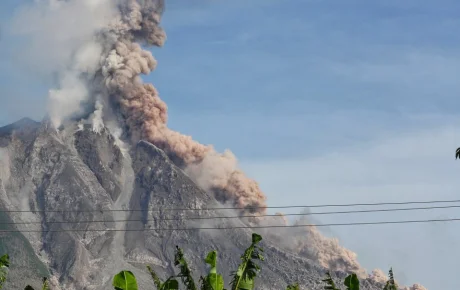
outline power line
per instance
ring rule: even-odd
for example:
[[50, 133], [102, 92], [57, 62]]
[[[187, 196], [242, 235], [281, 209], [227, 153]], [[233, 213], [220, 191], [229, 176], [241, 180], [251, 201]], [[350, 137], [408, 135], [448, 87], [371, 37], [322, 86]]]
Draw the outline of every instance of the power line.
[[[438, 206], [428, 207], [406, 208], [385, 209], [365, 210], [341, 211], [319, 212], [301, 213], [297, 213], [283, 214], [283, 216], [298, 216], [321, 215], [344, 214], [363, 213], [386, 212], [403, 211], [422, 210], [443, 209], [456, 208], [460, 208], [460, 205], [452, 205], [450, 206]], [[134, 222], [145, 221], [145, 219], [126, 219], [122, 220], [98, 220], [90, 221], [92, 220], [82, 221], [48, 221], [26, 222], [0, 222], [0, 225], [17, 225], [40, 224], [44, 223], [47, 224], [61, 224], [94, 223], [104, 223], [127, 222]], [[281, 215], [275, 214], [267, 214], [265, 215], [260, 215], [256, 216], [252, 215], [230, 216], [212, 217], [187, 217], [186, 220], [202, 220], [225, 219], [253, 218], [272, 217], [278, 217]], [[178, 218], [161, 218], [156, 221], [178, 221]]]
[[[372, 225], [395, 224], [423, 223], [440, 222], [445, 222], [460, 221], [460, 218], [449, 218], [447, 219], [414, 220], [396, 221], [365, 222], [343, 223], [315, 224], [289, 225], [254, 226], [243, 226], [223, 227], [179, 228], [166, 228], [132, 229], [114, 229], [96, 230], [92, 229], [82, 230], [57, 230], [43, 231], [48, 233], [51, 232], [121, 232], [131, 232], [154, 231], [184, 231], [207, 230], [222, 230], [245, 229], [253, 229], [276, 228], [290, 228], [313, 227], [340, 226], [355, 226]], [[26, 230], [22, 231], [16, 230], [0, 230], [0, 233], [41, 233], [41, 230]]]
[[432, 201], [417, 201], [395, 202], [366, 203], [338, 204], [307, 205], [274, 206], [248, 207], [243, 208], [237, 207], [221, 207], [199, 208], [163, 208], [147, 210], [143, 209], [117, 209], [71, 210], [35, 210], [37, 211], [29, 210], [0, 210], [0, 212], [11, 213], [51, 213], [53, 212], [68, 213], [101, 212], [142, 212], [149, 211], [147, 212], [168, 211], [206, 211], [229, 210], [236, 210], [267, 209], [278, 209], [301, 208], [313, 208], [336, 207], [346, 207], [369, 206], [396, 205], [423, 204], [448, 203], [460, 203], [460, 200], [436, 200]]

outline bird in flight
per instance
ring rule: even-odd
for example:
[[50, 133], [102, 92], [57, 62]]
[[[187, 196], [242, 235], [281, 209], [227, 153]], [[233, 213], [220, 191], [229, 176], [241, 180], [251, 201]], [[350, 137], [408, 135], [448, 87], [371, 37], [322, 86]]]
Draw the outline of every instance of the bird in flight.
[[460, 149], [459, 147], [456, 151], [456, 159], [460, 159]]

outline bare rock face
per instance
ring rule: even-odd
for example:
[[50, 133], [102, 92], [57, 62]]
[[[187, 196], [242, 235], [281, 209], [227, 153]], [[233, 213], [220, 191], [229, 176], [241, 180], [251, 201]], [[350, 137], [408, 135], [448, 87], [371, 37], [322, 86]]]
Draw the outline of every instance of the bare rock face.
[[[152, 289], [153, 284], [144, 266], [148, 264], [164, 278], [176, 272], [172, 263], [176, 244], [182, 248], [197, 278], [208, 271], [203, 260], [207, 252], [216, 249], [219, 254], [219, 269], [229, 283], [231, 271], [236, 269], [243, 251], [250, 243], [251, 229], [233, 229], [211, 230], [205, 228], [243, 226], [248, 223], [238, 219], [223, 219], [222, 216], [233, 216], [238, 214], [227, 210], [207, 211], [198, 209], [220, 206], [216, 200], [197, 186], [159, 149], [150, 143], [142, 141], [128, 151], [122, 150], [107, 128], [97, 133], [89, 127], [70, 126], [58, 132], [45, 121], [40, 124], [26, 118], [9, 126], [0, 128], [0, 230], [14, 230], [14, 232], [0, 232], [0, 254], [8, 251], [12, 260], [9, 283], [5, 289], [23, 289], [27, 283], [38, 288], [41, 276], [50, 275], [59, 281], [61, 289], [112, 289], [111, 282], [113, 275], [124, 269], [132, 270], [137, 276], [141, 289]], [[262, 270], [256, 289], [285, 289], [288, 283], [299, 282], [303, 289], [322, 289], [321, 281], [326, 270], [312, 261], [291, 253], [263, 234], [266, 262], [261, 262]], [[363, 280], [363, 289], [380, 289], [383, 287]], [[339, 277], [344, 278], [346, 273], [334, 273]], [[193, 210], [174, 210], [170, 209], [197, 209]]]

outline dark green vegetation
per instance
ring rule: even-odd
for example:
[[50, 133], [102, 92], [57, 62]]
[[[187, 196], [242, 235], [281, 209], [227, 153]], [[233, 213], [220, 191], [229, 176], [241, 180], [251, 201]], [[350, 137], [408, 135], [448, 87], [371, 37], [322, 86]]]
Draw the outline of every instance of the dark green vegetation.
[[[48, 279], [46, 277], [44, 278], [43, 279], [43, 284], [41, 290], [50, 290], [49, 285]], [[28, 285], [24, 290], [35, 290], [32, 286]]]
[[9, 256], [7, 255], [5, 255], [0, 258], [0, 289], [4, 287], [3, 286], [6, 280], [7, 274], [7, 269], [8, 269], [10, 264], [9, 261]]
[[393, 273], [392, 269], [390, 269], [389, 274], [389, 279], [386, 284], [383, 290], [398, 290], [398, 288], [396, 282], [395, 282]]
[[[179, 290], [180, 286], [179, 281], [181, 281], [185, 290], [226, 290], [223, 276], [217, 272], [217, 251], [211, 251], [204, 260], [210, 267], [209, 273], [205, 276], [201, 276], [199, 281], [200, 283], [199, 289], [192, 276], [192, 273], [184, 256], [182, 249], [176, 246], [174, 261], [174, 265], [179, 268], [179, 273], [171, 276], [163, 282], [149, 265], [147, 268], [157, 290]], [[255, 289], [255, 282], [257, 274], [261, 269], [256, 261], [264, 261], [263, 252], [263, 248], [258, 245], [262, 238], [259, 234], [252, 234], [252, 244], [246, 249], [241, 257], [241, 262], [236, 271], [232, 273], [232, 279], [230, 283], [231, 290], [251, 290]], [[123, 270], [114, 276], [112, 284], [115, 290], [139, 290], [135, 275], [130, 271]], [[10, 265], [9, 256], [5, 255], [0, 258], [0, 289], [2, 289], [7, 277], [7, 272]], [[347, 290], [360, 290], [360, 283], [357, 275], [353, 273], [346, 277], [343, 283]], [[328, 271], [325, 278], [322, 281], [325, 285], [323, 289], [330, 290], [341, 290], [336, 285], [330, 273]], [[398, 287], [395, 281], [392, 269], [389, 270], [389, 279], [382, 290], [397, 290]], [[47, 278], [43, 278], [42, 290], [49, 290], [49, 283]], [[299, 284], [287, 285], [286, 290], [300, 290]], [[36, 290], [30, 286], [26, 286], [24, 290]]]

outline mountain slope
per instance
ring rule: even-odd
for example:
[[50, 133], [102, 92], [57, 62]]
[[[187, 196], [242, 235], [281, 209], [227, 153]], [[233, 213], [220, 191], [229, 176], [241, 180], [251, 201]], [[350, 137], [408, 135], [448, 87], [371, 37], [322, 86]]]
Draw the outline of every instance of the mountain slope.
[[[141, 141], [129, 151], [104, 128], [97, 134], [88, 126], [69, 126], [58, 132], [46, 121], [37, 124], [29, 119], [0, 129], [0, 141], [2, 165], [0, 195], [2, 208], [25, 212], [19, 213], [5, 212], [3, 220], [11, 220], [17, 223], [32, 222], [36, 224], [15, 225], [22, 233], [3, 233], [4, 239], [0, 239], [3, 250], [10, 251], [17, 247], [19, 236], [23, 241], [23, 256], [12, 252], [13, 266], [11, 270], [13, 276], [25, 275], [31, 279], [43, 274], [45, 267], [58, 279], [63, 289], [110, 289], [111, 277], [123, 268], [133, 270], [138, 277], [142, 290], [154, 287], [144, 265], [149, 263], [163, 277], [171, 275], [175, 270], [172, 264], [175, 244], [182, 247], [197, 278], [206, 271], [203, 259], [208, 251], [215, 249], [219, 251], [219, 267], [226, 278], [237, 267], [241, 253], [250, 243], [251, 229], [205, 230], [200, 227], [212, 227], [245, 226], [249, 223], [234, 219], [223, 219], [218, 217], [236, 215], [231, 211], [167, 210], [172, 208], [195, 209], [220, 206], [215, 199], [201, 189], [180, 169], [171, 162], [164, 152], [148, 142]], [[258, 289], [284, 289], [286, 284], [297, 281], [309, 289], [320, 289], [320, 282], [326, 270], [313, 261], [295, 255], [288, 250], [277, 246], [276, 234], [261, 230], [266, 257], [258, 283]], [[364, 280], [365, 289], [379, 289]], [[21, 289], [26, 285], [10, 284], [11, 289]], [[27, 259], [34, 260], [33, 264], [25, 263]], [[344, 278], [344, 272], [335, 274]], [[194, 230], [172, 230], [189, 228]]]

